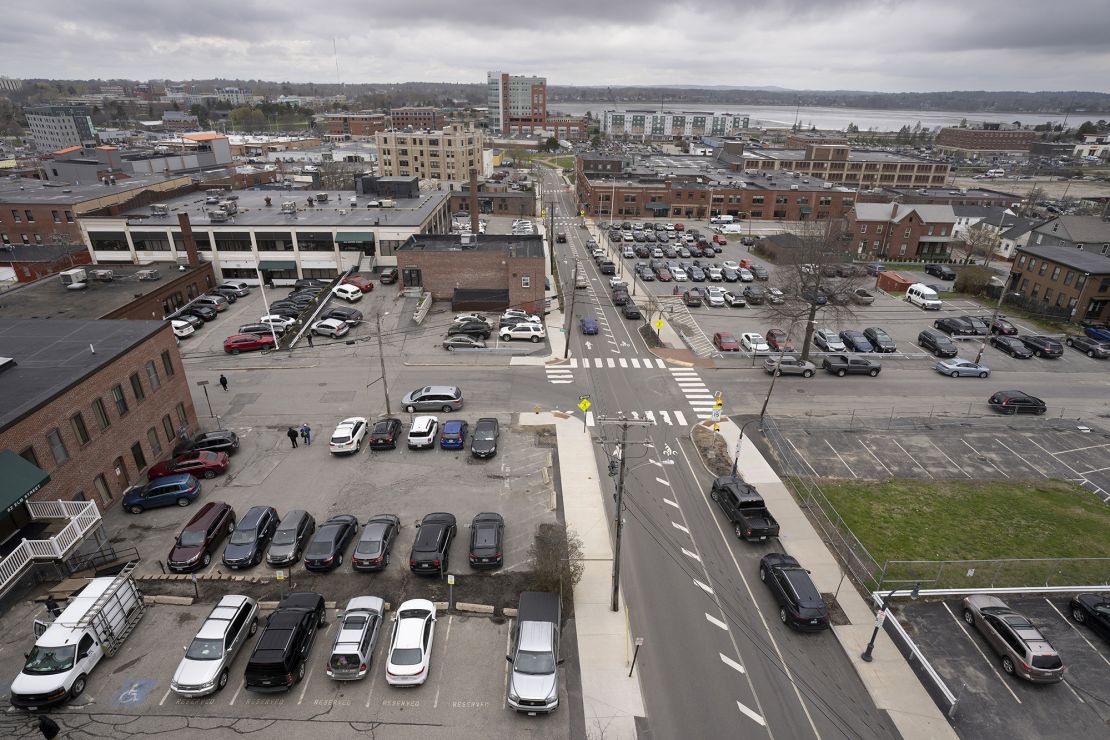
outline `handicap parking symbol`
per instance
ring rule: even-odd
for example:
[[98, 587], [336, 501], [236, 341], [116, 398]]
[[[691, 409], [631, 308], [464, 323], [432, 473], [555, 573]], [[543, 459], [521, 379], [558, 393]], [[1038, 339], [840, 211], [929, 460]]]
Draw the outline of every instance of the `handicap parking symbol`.
[[120, 707], [142, 704], [146, 699], [149, 694], [157, 685], [157, 681], [150, 679], [140, 679], [136, 680], [129, 680], [116, 695], [115, 702], [115, 706]]

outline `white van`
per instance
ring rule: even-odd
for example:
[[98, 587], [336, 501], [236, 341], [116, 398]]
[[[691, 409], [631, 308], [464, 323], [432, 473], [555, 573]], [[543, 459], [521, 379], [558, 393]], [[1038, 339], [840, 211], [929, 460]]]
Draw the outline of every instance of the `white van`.
[[1005, 170], [998, 168], [990, 169], [986, 172], [986, 177], [991, 178], [1000, 178], [1005, 176]]
[[339, 284], [332, 291], [334, 295], [353, 303], [362, 299], [363, 295], [362, 290], [354, 284]]
[[711, 218], [710, 221], [711, 224], [729, 224], [733, 223], [734, 219], [733, 215], [719, 215]]
[[923, 284], [919, 283], [915, 283], [908, 288], [905, 296], [905, 300], [926, 310], [939, 310], [942, 306], [941, 300], [934, 290]]

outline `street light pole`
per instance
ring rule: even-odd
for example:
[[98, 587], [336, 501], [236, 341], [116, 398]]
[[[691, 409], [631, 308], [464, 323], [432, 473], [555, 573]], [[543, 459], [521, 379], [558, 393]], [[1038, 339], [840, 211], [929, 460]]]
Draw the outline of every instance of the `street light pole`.
[[572, 298], [568, 314], [568, 321], [565, 329], [566, 335], [565, 339], [564, 360], [569, 356], [569, 344], [573, 323], [574, 309], [577, 293], [577, 279], [580, 266], [580, 261], [576, 260], [571, 291]]
[[[738, 463], [745, 429], [750, 424], [755, 422], [762, 422], [762, 415], [760, 418], [749, 420], [742, 425], [737, 443], [733, 466], [731, 472], [731, 477], [736, 478], [738, 473]], [[760, 423], [760, 430], [762, 430], [762, 424]]]
[[391, 414], [387, 380], [382, 339], [381, 334], [381, 316], [379, 312], [376, 316], [377, 340], [384, 393], [386, 414], [388, 416]]
[[992, 314], [988, 328], [988, 333], [981, 341], [974, 363], [978, 365], [987, 345], [987, 339], [993, 331], [994, 324], [998, 317], [1005, 294], [1008, 289], [1013, 270], [1016, 260], [1010, 262], [1010, 268], [1004, 280], [1000, 290], [998, 298], [993, 309]]
[[[895, 588], [888, 593], [885, 597], [880, 597], [880, 605], [876, 615], [873, 632], [864, 652], [861, 655], [861, 659], [866, 662], [872, 662], [873, 658], [872, 655], [878, 632], [885, 618], [885, 613], [887, 609], [887, 604], [890, 598], [901, 589]], [[920, 583], [915, 583], [910, 595], [911, 599], [917, 600], [920, 590]]]

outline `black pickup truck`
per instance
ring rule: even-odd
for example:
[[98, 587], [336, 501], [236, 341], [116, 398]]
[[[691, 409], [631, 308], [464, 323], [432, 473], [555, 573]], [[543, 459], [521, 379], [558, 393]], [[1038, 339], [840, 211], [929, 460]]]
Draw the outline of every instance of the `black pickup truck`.
[[765, 503], [754, 486], [748, 484], [739, 477], [723, 476], [715, 479], [710, 492], [711, 498], [717, 502], [734, 527], [737, 537], [750, 541], [761, 541], [779, 534], [779, 524], [766, 507]]
[[245, 689], [258, 692], [274, 692], [287, 690], [304, 678], [306, 661], [317, 630], [326, 626], [326, 612], [323, 595], [310, 592], [295, 592], [288, 595], [270, 616], [246, 667], [245, 674]]

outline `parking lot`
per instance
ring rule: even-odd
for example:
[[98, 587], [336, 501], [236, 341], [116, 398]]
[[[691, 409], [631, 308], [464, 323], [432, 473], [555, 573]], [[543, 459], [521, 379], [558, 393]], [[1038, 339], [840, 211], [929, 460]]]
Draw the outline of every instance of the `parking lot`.
[[1023, 479], [1054, 478], [1075, 481], [1110, 502], [1110, 432], [1088, 425], [1086, 433], [1062, 421], [1051, 425], [1027, 424], [1023, 418], [1010, 421], [998, 419], [987, 427], [963, 428], [937, 424], [931, 427], [925, 419], [917, 429], [902, 424], [896, 432], [859, 423], [849, 430], [835, 424], [807, 423], [803, 429], [801, 424], [784, 422], [780, 432], [801, 462], [804, 472], [821, 478], [878, 480], [890, 478], [932, 479]]
[[[206, 604], [187, 607], [152, 606], [120, 652], [91, 674], [86, 691], [80, 699], [50, 713], [65, 727], [81, 726], [86, 735], [127, 737], [156, 734], [179, 738], [203, 729], [207, 736], [222, 738], [243, 735], [334, 738], [346, 738], [365, 733], [374, 737], [509, 737], [568, 738], [570, 713], [565, 707], [548, 716], [528, 717], [509, 710], [505, 702], [508, 664], [505, 659], [512, 621], [439, 613], [434, 634], [429, 680], [422, 686], [402, 689], [388, 686], [383, 672], [393, 623], [384, 623], [375, 647], [370, 671], [364, 679], [350, 682], [333, 681], [326, 676], [325, 668], [337, 627], [334, 612], [328, 611], [328, 625], [316, 635], [304, 680], [284, 694], [259, 694], [244, 690], [242, 676], [253, 640], [236, 656], [228, 686], [219, 693], [200, 699], [181, 698], [169, 691], [169, 683], [182, 652], [212, 605]], [[0, 727], [16, 722], [24, 714], [11, 711]], [[566, 702], [566, 685], [564, 681], [561, 698]], [[375, 591], [364, 583], [362, 592]]]
[[1105, 689], [1110, 683], [1110, 652], [1107, 642], [1087, 627], [1070, 621], [1067, 597], [1053, 595], [1046, 597], [1002, 597], [1008, 605], [1028, 618], [1059, 653], [1067, 671], [1063, 683], [1039, 685], [1003, 673], [1001, 660], [975, 628], [962, 621], [962, 602], [958, 599], [905, 604], [902, 621], [916, 643], [959, 699], [954, 725], [961, 736], [967, 738], [1000, 738], [1105, 737], [1110, 711]]

